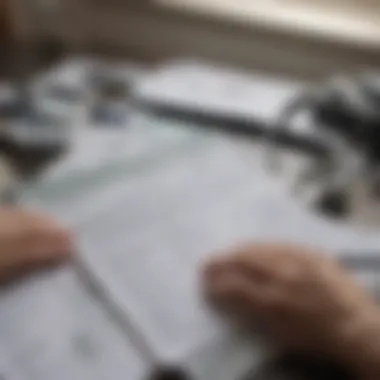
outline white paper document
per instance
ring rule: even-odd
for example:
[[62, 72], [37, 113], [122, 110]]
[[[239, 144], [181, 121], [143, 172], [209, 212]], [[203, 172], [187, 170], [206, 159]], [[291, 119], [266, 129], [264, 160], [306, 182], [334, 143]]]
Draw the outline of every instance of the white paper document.
[[[127, 322], [131, 329], [137, 331], [156, 358], [164, 364], [175, 363], [189, 369], [200, 380], [235, 380], [259, 363], [265, 355], [265, 350], [261, 347], [241, 339], [207, 307], [202, 298], [200, 271], [202, 263], [214, 254], [247, 240], [284, 240], [318, 246], [336, 252], [343, 252], [347, 249], [379, 249], [378, 237], [367, 233], [362, 234], [347, 226], [340, 226], [312, 214], [288, 196], [280, 182], [269, 175], [262, 164], [262, 152], [251, 144], [207, 133], [202, 141], [192, 140], [191, 149], [180, 149], [174, 157], [166, 153], [159, 159], [152, 160], [138, 171], [125, 170], [118, 173], [117, 180], [107, 181], [82, 198], [80, 190], [77, 195], [81, 202], [77, 203], [74, 196], [65, 200], [64, 207], [52, 208], [52, 213], [70, 222], [75, 228], [81, 262], [89, 268], [93, 281], [106, 291], [117, 311]], [[59, 198], [55, 198], [51, 206], [60, 206]], [[110, 337], [110, 352], [113, 344]], [[72, 360], [62, 354], [65, 360]], [[76, 218], [68, 218], [71, 213]]]
[[126, 337], [121, 335], [101, 306], [95, 303], [84, 290], [71, 267], [47, 274], [1, 293], [0, 326], [0, 341], [7, 358], [5, 378], [14, 380], [60, 380], [75, 379], [92, 380], [123, 379], [139, 380], [146, 375], [147, 368], [143, 360]]
[[[0, 350], [7, 350], [3, 368], [14, 369], [14, 379], [37, 380], [144, 380], [154, 364], [177, 365], [189, 372], [192, 380], [238, 380], [249, 371], [256, 369], [270, 351], [256, 339], [247, 339], [212, 311], [202, 297], [201, 266], [211, 257], [236, 245], [253, 240], [287, 241], [303, 243], [330, 251], [332, 255], [357, 250], [380, 251], [380, 238], [373, 233], [334, 223], [312, 213], [290, 196], [280, 178], [273, 177], [266, 169], [262, 149], [259, 145], [209, 131], [195, 129], [193, 125], [140, 115], [122, 130], [101, 132], [84, 127], [76, 132], [76, 138], [71, 151], [36, 183], [24, 191], [21, 203], [45, 212], [72, 228], [75, 234], [77, 249], [75, 260], [69, 267], [35, 277], [16, 287], [4, 290], [0, 298]], [[364, 280], [373, 286], [373, 280], [366, 275]]]

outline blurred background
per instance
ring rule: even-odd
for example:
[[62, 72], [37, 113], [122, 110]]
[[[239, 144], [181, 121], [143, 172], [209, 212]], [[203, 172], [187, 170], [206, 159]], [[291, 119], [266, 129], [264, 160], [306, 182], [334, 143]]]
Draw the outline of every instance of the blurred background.
[[[164, 354], [202, 338], [204, 309], [195, 290], [199, 274], [199, 266], [210, 254], [251, 239], [289, 241], [318, 246], [334, 253], [348, 252], [374, 252], [379, 253], [380, 185], [380, 0], [120, 0], [0, 0], [0, 196], [3, 203], [17, 203], [40, 210], [72, 228], [85, 249], [79, 249], [67, 279], [53, 273], [48, 279], [24, 288], [23, 298], [9, 293], [11, 307], [5, 306], [0, 331], [15, 358], [24, 358], [26, 374], [35, 369], [35, 379], [51, 379], [64, 368], [73, 372], [63, 379], [105, 379], [111, 367], [120, 379], [141, 379], [139, 364], [136, 370], [108, 331], [100, 327], [108, 325], [108, 317], [97, 322], [85, 301], [93, 298], [92, 292], [77, 292], [95, 284], [108, 287], [107, 296], [117, 301], [127, 288], [135, 297], [144, 322], [138, 327]], [[103, 360], [79, 360], [73, 339], [81, 330], [99, 351]], [[372, 292], [379, 294], [379, 276], [372, 274], [363, 281]], [[196, 356], [192, 364], [202, 372], [210, 363]], [[123, 298], [123, 313], [134, 312], [134, 304]], [[84, 276], [76, 272], [77, 260], [90, 273]], [[29, 318], [14, 318], [27, 304]], [[67, 324], [57, 330], [55, 320], [67, 316]], [[223, 351], [215, 356], [217, 364], [225, 362]], [[47, 296], [54, 300], [51, 308], [43, 304]], [[57, 359], [52, 365], [43, 355], [49, 354]], [[34, 342], [43, 343], [41, 352], [34, 350]], [[107, 302], [98, 302], [105, 309]]]
[[155, 61], [178, 56], [197, 56], [247, 67], [278, 71], [298, 76], [322, 77], [338, 71], [345, 72], [375, 66], [379, 63], [380, 28], [379, 21], [380, 3], [376, 0], [363, 0], [358, 3], [353, 0], [258, 0], [253, 2], [248, 0], [86, 0], [38, 0], [34, 1], [12, 0], [2, 0], [2, 40], [12, 39], [14, 43], [38, 45], [49, 40], [63, 45], [66, 53], [81, 51], [128, 57], [148, 61]]

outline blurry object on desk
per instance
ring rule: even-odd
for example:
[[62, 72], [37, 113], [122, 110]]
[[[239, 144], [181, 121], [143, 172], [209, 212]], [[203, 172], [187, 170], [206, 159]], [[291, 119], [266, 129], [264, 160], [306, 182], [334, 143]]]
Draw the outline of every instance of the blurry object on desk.
[[37, 85], [39, 93], [43, 99], [42, 103], [60, 111], [63, 116], [69, 119], [74, 113], [75, 115], [80, 107], [86, 114], [87, 122], [94, 126], [103, 126], [118, 127], [125, 126], [130, 108], [130, 96], [131, 78], [135, 76], [134, 71], [138, 71], [137, 69], [129, 68], [128, 65], [122, 69], [114, 64], [94, 59], [77, 58], [64, 61], [48, 73]]
[[70, 130], [70, 126], [68, 120], [51, 110], [45, 110], [40, 103], [38, 98], [31, 88], [26, 86], [19, 87], [3, 85], [0, 90], [0, 119], [2, 124], [1, 137], [3, 141], [3, 151], [20, 171], [25, 175], [32, 175], [58, 154], [63, 151], [69, 142]]
[[267, 158], [268, 169], [283, 177], [289, 182], [289, 172], [293, 177], [291, 190], [300, 201], [308, 204], [329, 218], [338, 218], [343, 222], [356, 220], [360, 224], [379, 225], [380, 204], [376, 199], [376, 191], [379, 187], [379, 162], [380, 92], [379, 76], [375, 74], [364, 74], [355, 79], [337, 78], [310, 88], [310, 84], [266, 76], [259, 73], [254, 74], [230, 69], [213, 64], [194, 61], [177, 60], [164, 65], [140, 82], [134, 92], [136, 101], [150, 112], [172, 118], [190, 121], [200, 126], [222, 128], [232, 133], [239, 133], [252, 138], [264, 138], [269, 147]]
[[63, 125], [54, 125], [55, 119], [49, 120], [42, 120], [46, 125], [41, 124], [34, 126], [28, 122], [15, 123], [8, 128], [5, 138], [7, 142], [5, 152], [16, 166], [23, 177], [32, 177], [37, 174], [48, 164], [54, 159], [64, 152], [68, 145], [68, 132]]
[[283, 108], [306, 91], [309, 83], [281, 77], [271, 76], [265, 73], [244, 71], [226, 67], [213, 63], [194, 60], [175, 60], [165, 64], [142, 80], [134, 90], [135, 100], [149, 112], [176, 119], [193, 122], [200, 126], [222, 129], [232, 134], [241, 134], [246, 137], [255, 139], [270, 136], [280, 143], [281, 148], [295, 148], [297, 152], [302, 151], [313, 156], [325, 156], [327, 148], [319, 141], [317, 133], [307, 120], [298, 120], [295, 128], [277, 128], [283, 117]]
[[91, 93], [91, 116], [92, 122], [96, 125], [102, 125], [121, 126], [125, 125], [125, 121], [127, 116], [128, 110], [127, 102], [130, 95], [129, 82], [114, 70], [100, 65], [94, 65], [87, 78], [88, 83], [87, 84]]
[[[7, 143], [6, 149], [17, 162], [17, 167], [26, 165], [26, 169], [35, 161], [40, 162], [44, 165], [32, 165], [39, 169], [68, 148], [72, 149], [84, 160], [76, 165], [79, 169], [84, 165], [88, 167], [96, 165], [100, 157], [86, 157], [88, 148], [93, 142], [94, 135], [97, 140], [97, 147], [100, 151], [99, 156], [111, 154], [116, 162], [121, 155], [128, 155], [122, 144], [127, 138], [122, 130], [131, 125], [130, 121], [133, 117], [130, 95], [132, 84], [145, 72], [139, 65], [128, 63], [112, 63], [81, 56], [68, 58], [57, 65], [30, 79], [27, 86], [19, 87], [11, 85], [2, 87], [4, 91], [0, 91], [0, 114], [5, 122], [4, 134]], [[109, 149], [109, 140], [115, 140], [117, 149]], [[100, 111], [106, 111], [106, 115], [93, 115]], [[91, 129], [99, 129], [99, 133], [91, 132]], [[107, 130], [113, 131], [107, 135]], [[94, 116], [98, 117], [95, 121]]]
[[[0, 74], [3, 78], [0, 90], [0, 119], [2, 124], [1, 135], [4, 147], [4, 152], [18, 169], [20, 173], [31, 174], [65, 145], [63, 121], [58, 115], [44, 109], [32, 88], [31, 81], [39, 72], [43, 71], [53, 63], [61, 58], [64, 53], [64, 46], [60, 40], [49, 34], [41, 34], [40, 38], [36, 40], [32, 38], [22, 38], [19, 33], [15, 10], [19, 4], [13, 4], [7, 1], [2, 1], [0, 11], [0, 33], [2, 65]], [[46, 18], [37, 18], [36, 27], [42, 29]], [[40, 10], [40, 4], [28, 3], [27, 9]]]
[[149, 110], [170, 116], [180, 117], [207, 125], [218, 124], [225, 127], [231, 131], [253, 133], [267, 132], [268, 128], [272, 127], [278, 114], [286, 103], [304, 89], [304, 83], [284, 78], [277, 78], [258, 72], [249, 72], [212, 63], [191, 59], [180, 59], [167, 62], [145, 78], [138, 85], [134, 94], [137, 100]]
[[[379, 198], [377, 191], [380, 180], [380, 73], [366, 73], [353, 78], [345, 77], [333, 78], [329, 81], [302, 93], [287, 104], [279, 115], [278, 128], [274, 130], [269, 140], [286, 130], [291, 131], [294, 127], [294, 120], [301, 115], [307, 117], [320, 143], [324, 144], [328, 153], [326, 157], [317, 159], [308, 166], [298, 180], [297, 188], [311, 188], [316, 207], [325, 215], [342, 219], [359, 218], [361, 223], [366, 222], [361, 219], [369, 217], [372, 224], [374, 215], [369, 215], [376, 209], [376, 215], [380, 209]], [[271, 159], [281, 160], [273, 149]], [[271, 148], [275, 146], [273, 142], [269, 142]]]

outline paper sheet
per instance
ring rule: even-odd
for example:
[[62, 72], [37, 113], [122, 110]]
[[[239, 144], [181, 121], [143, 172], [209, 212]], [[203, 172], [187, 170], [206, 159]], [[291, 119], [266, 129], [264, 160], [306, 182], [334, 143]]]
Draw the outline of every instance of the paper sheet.
[[71, 269], [67, 268], [44, 275], [7, 290], [1, 294], [0, 323], [0, 341], [8, 356], [8, 367], [29, 380], [57, 380], [78, 379], [89, 380], [123, 379], [140, 380], [147, 370], [143, 361], [125, 336], [121, 336], [116, 327], [110, 322], [106, 313], [84, 291], [80, 282]]
[[261, 73], [246, 72], [221, 66], [189, 59], [190, 60], [176, 60], [166, 64], [160, 69], [147, 76], [139, 82], [134, 95], [139, 99], [150, 104], [167, 105], [189, 111], [200, 111], [228, 117], [232, 116], [256, 120], [262, 120], [266, 122], [275, 121], [278, 113], [287, 102], [305, 88], [305, 83], [266, 76]]
[[[313, 215], [288, 196], [280, 180], [271, 177], [262, 165], [262, 153], [256, 145], [211, 133], [195, 130], [190, 126], [153, 118], [131, 125], [131, 130], [99, 133], [83, 129], [78, 134], [72, 152], [36, 185], [25, 192], [23, 199], [25, 203], [45, 211], [75, 228], [80, 256], [94, 274], [94, 280], [105, 286], [119, 309], [145, 337], [160, 358], [184, 364], [200, 380], [231, 380], [259, 361], [263, 354], [261, 347], [247, 347], [246, 342], [238, 339], [226, 325], [219, 320], [205, 304], [201, 294], [199, 269], [203, 261], [215, 253], [248, 239], [287, 240], [314, 245], [337, 252], [346, 249], [379, 249], [380, 239], [368, 232], [361, 232], [347, 226], [339, 226]], [[33, 358], [25, 354], [26, 370], [40, 380], [49, 379], [59, 380], [61, 370], [63, 379], [118, 379], [122, 373], [124, 378], [135, 379], [144, 366], [125, 345], [125, 337], [107, 323], [107, 311], [94, 310], [86, 296], [82, 294], [80, 280], [71, 273], [36, 281], [35, 285], [5, 297], [4, 304], [10, 304], [0, 312], [0, 339], [13, 344], [14, 363], [22, 362], [24, 346], [43, 343], [42, 355]], [[104, 343], [103, 356], [90, 364], [75, 354], [69, 339], [78, 330], [85, 330], [86, 340], [98, 339]], [[13, 316], [34, 309], [28, 325], [11, 323]], [[53, 321], [63, 317], [61, 330], [52, 332]], [[26, 341], [17, 341], [19, 331]], [[53, 342], [48, 338], [57, 334]]]
[[353, 228], [336, 225], [312, 214], [286, 195], [284, 188], [266, 173], [260, 161], [260, 150], [248, 151], [237, 142], [215, 136], [208, 145], [153, 169], [130, 181], [127, 188], [104, 211], [94, 215], [84, 224], [79, 236], [86, 244], [86, 250], [82, 252], [94, 271], [109, 289], [126, 315], [145, 336], [162, 360], [176, 360], [186, 362], [186, 356], [197, 347], [221, 340], [220, 345], [228, 347], [231, 338], [224, 334], [229, 330], [220, 323], [203, 302], [200, 287], [200, 265], [214, 253], [248, 240], [275, 240], [297, 242], [322, 248], [335, 253], [343, 252], [347, 249], [379, 249], [380, 241], [375, 235], [356, 232]]

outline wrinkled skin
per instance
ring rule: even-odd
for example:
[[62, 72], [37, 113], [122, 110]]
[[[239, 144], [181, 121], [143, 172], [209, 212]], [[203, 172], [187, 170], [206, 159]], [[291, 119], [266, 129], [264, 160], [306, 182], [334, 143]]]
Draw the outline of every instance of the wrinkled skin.
[[303, 247], [281, 244], [253, 244], [238, 248], [209, 262], [205, 267], [204, 280], [207, 297], [216, 305], [236, 315], [253, 322], [258, 317], [264, 321], [278, 341], [287, 347], [300, 349], [326, 355], [347, 365], [364, 379], [380, 378], [380, 316], [379, 311], [373, 300], [359, 287], [348, 273], [335, 262], [322, 255]]
[[72, 246], [70, 234], [66, 229], [48, 217], [35, 212], [13, 207], [2, 207], [0, 210], [0, 282], [3, 283], [17, 278], [31, 271], [60, 263], [69, 259], [72, 250]]

